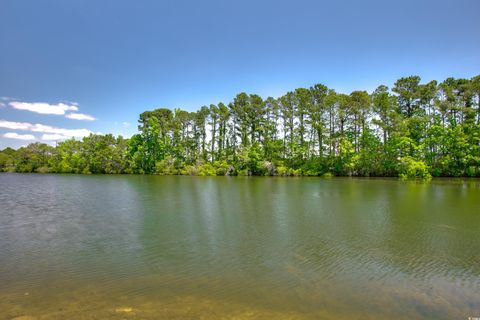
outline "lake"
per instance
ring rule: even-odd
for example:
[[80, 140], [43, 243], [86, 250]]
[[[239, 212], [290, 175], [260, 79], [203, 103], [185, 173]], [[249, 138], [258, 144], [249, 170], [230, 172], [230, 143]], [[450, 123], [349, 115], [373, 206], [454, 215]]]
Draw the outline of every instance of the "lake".
[[429, 183], [415, 181], [403, 182], [395, 179], [219, 177], [151, 176], [97, 176], [22, 174], [0, 174], [0, 319], [363, 319], [463, 319], [480, 316], [480, 180], [434, 180]]

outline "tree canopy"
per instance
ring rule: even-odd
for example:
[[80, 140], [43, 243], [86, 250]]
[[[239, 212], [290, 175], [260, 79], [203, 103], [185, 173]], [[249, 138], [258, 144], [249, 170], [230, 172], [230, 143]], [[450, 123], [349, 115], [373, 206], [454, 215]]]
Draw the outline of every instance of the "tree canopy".
[[371, 93], [364, 91], [354, 91], [349, 94], [340, 93], [322, 84], [316, 84], [309, 88], [298, 88], [277, 98], [263, 98], [255, 94], [239, 93], [228, 103], [210, 104], [192, 112], [179, 109], [161, 108], [139, 114], [138, 133], [127, 139], [110, 135], [91, 135], [80, 140], [73, 139], [61, 142], [55, 147], [40, 143], [34, 143], [16, 150], [8, 148], [0, 152], [0, 171], [78, 173], [127, 173], [213, 175], [307, 175], [428, 177], [433, 176], [480, 176], [480, 75], [470, 79], [449, 78], [440, 83], [433, 81], [422, 83], [420, 76], [409, 76], [397, 80], [391, 89], [381, 84]]

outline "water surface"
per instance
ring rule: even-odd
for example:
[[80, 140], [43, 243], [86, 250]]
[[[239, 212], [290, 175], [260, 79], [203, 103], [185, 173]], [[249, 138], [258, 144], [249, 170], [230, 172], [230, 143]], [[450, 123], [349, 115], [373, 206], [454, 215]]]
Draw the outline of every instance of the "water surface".
[[434, 180], [430, 183], [404, 182], [392, 179], [191, 177], [0, 174], [0, 319], [118, 319], [463, 319], [480, 315], [480, 180]]

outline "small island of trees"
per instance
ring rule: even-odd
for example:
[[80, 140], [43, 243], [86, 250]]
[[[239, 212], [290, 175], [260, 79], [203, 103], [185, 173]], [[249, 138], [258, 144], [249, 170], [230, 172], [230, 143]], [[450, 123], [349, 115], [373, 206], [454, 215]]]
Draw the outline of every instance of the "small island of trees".
[[139, 133], [128, 139], [111, 135], [91, 135], [80, 140], [71, 139], [58, 143], [56, 147], [41, 143], [34, 143], [16, 150], [7, 148], [0, 152], [0, 171], [105, 174], [131, 173], [173, 175], [265, 175], [294, 176], [391, 176], [427, 178], [431, 176], [480, 176], [480, 75], [470, 79], [449, 78], [440, 83], [433, 81], [422, 83], [419, 76], [409, 76], [397, 80], [391, 89], [384, 85], [379, 86], [374, 92], [354, 91], [349, 94], [340, 93], [321, 84], [317, 84], [309, 88], [299, 88], [278, 98], [263, 98], [255, 94], [240, 93], [228, 104], [221, 103], [204, 106], [193, 112], [177, 109], [161, 108], [141, 113], [138, 122]]

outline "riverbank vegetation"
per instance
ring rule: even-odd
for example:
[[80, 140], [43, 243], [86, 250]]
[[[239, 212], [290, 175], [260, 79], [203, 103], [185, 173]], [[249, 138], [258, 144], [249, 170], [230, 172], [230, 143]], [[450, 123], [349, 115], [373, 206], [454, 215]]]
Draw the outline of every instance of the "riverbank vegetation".
[[160, 108], [140, 114], [138, 125], [139, 132], [128, 139], [111, 135], [91, 135], [80, 140], [73, 139], [61, 142], [55, 147], [40, 143], [34, 143], [16, 150], [8, 148], [0, 152], [0, 171], [72, 173], [126, 173], [204, 175], [272, 175], [289, 176], [296, 175], [319, 176], [398, 176], [408, 178], [427, 178], [431, 176], [480, 176], [480, 75], [470, 79], [448, 78], [442, 82], [432, 81], [423, 84], [417, 75], [398, 79], [391, 89], [382, 84], [372, 92], [354, 91], [349, 94], [340, 93], [321, 84], [317, 84], [309, 88], [299, 88], [278, 98], [263, 98], [255, 94], [240, 93], [229, 103], [211, 104], [193, 112], [177, 109]]

